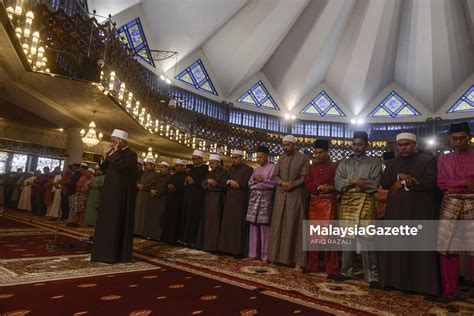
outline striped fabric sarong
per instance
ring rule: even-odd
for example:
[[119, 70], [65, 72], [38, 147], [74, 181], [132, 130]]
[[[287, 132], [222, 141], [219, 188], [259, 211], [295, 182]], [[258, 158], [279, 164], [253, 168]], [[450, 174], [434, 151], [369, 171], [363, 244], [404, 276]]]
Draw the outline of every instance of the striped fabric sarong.
[[370, 194], [363, 192], [355, 190], [348, 190], [342, 194], [340, 208], [340, 226], [346, 227], [347, 226], [362, 225], [366, 226], [370, 224], [376, 217], [376, 212], [375, 199], [374, 194]]
[[[474, 249], [474, 194], [444, 194], [440, 215], [440, 222], [438, 230], [438, 252], [444, 255], [449, 253], [452, 254], [474, 255], [474, 253], [469, 251], [452, 251], [449, 249], [459, 249], [461, 246], [465, 249]], [[463, 221], [461, 225], [456, 225]]]
[[275, 190], [271, 189], [254, 189], [250, 191], [249, 202], [246, 219], [249, 222], [257, 224], [268, 224], [271, 222], [271, 218], [273, 206], [274, 196]]

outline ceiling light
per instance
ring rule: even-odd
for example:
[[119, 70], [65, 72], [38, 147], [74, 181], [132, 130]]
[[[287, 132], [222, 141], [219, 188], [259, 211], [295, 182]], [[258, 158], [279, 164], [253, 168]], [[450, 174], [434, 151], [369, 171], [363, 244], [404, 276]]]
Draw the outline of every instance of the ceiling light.
[[171, 84], [171, 80], [167, 78], [166, 77], [165, 81], [167, 84]]
[[355, 124], [358, 122], [354, 119], [351, 119], [351, 124]]
[[357, 122], [358, 125], [360, 125], [364, 124], [364, 120], [362, 119], [358, 119]]
[[434, 146], [436, 144], [436, 140], [435, 138], [431, 138], [427, 140], [428, 145], [430, 146]]
[[290, 114], [286, 113], [285, 112], [284, 117], [287, 121], [288, 120], [290, 119]]
[[166, 80], [165, 76], [164, 75], [160, 75], [160, 79], [164, 81]]
[[295, 115], [292, 115], [290, 116], [291, 120], [295, 120], [296, 116], [295, 118]]

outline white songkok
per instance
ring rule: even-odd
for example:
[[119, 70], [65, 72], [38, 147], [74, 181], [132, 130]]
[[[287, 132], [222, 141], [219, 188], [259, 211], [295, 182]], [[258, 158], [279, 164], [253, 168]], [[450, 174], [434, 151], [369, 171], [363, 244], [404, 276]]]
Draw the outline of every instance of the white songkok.
[[89, 169], [86, 171], [92, 172], [90, 173], [95, 174], [95, 170], [92, 168], [88, 168]]
[[85, 163], [81, 163], [80, 166], [82, 168], [88, 168], [88, 165]]
[[144, 161], [147, 163], [155, 164], [156, 163], [155, 159], [152, 158], [148, 158]]
[[410, 140], [416, 142], [416, 135], [412, 133], [401, 133], [396, 136], [396, 141], [398, 141], [404, 139]]
[[124, 131], [119, 129], [115, 129], [112, 134], [111, 137], [116, 137], [122, 139], [126, 141], [128, 141], [128, 133]]
[[168, 162], [164, 161], [163, 160], [160, 164], [160, 165], [165, 166], [169, 168], [169, 166], [170, 166]]
[[219, 161], [221, 160], [219, 155], [215, 154], [210, 154], [209, 159], [209, 161], [213, 160], [221, 162]]
[[295, 144], [296, 142], [296, 138], [292, 135], [287, 135], [283, 138], [283, 142], [290, 142]]
[[197, 156], [203, 158], [204, 158], [204, 155], [202, 151], [198, 150], [194, 150], [192, 156]]
[[141, 158], [137, 158], [137, 162], [140, 164], [143, 164], [144, 162], [145, 161]]
[[245, 153], [241, 150], [235, 149], [233, 149], [231, 153], [233, 155], [238, 155], [243, 156], [244, 154]]
[[184, 161], [180, 159], [176, 159], [175, 165], [181, 165], [185, 166], [185, 162]]

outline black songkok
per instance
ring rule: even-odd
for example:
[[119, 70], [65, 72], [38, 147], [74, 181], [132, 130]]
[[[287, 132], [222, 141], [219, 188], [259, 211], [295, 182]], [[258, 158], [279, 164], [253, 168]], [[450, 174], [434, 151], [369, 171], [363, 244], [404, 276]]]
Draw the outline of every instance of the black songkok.
[[317, 139], [314, 144], [314, 148], [320, 148], [326, 150], [328, 150], [329, 146], [329, 141], [327, 140], [321, 139]]
[[257, 148], [257, 152], [262, 152], [268, 154], [270, 153], [269, 148], [265, 146], [261, 145], [260, 144]]
[[395, 158], [395, 153], [391, 151], [387, 152], [384, 152], [383, 155], [383, 160], [389, 160]]
[[353, 139], [359, 138], [364, 139], [365, 143], [368, 143], [368, 134], [366, 132], [362, 131], [355, 131], [353, 135]]
[[469, 136], [470, 134], [470, 127], [468, 123], [466, 122], [462, 122], [460, 123], [451, 123], [450, 130], [450, 134], [461, 132], [466, 132]]

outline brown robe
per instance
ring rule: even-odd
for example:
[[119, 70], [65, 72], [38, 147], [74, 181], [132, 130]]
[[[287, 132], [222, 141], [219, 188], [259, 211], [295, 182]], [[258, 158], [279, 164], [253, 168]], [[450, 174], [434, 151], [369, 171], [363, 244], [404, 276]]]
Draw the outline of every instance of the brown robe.
[[[202, 183], [202, 187], [205, 191], [202, 224], [203, 222], [202, 233], [203, 240], [202, 243], [202, 249], [206, 251], [216, 251], [217, 247], [223, 209], [225, 196], [226, 182], [228, 179], [228, 172], [222, 167], [208, 173]], [[217, 182], [217, 186], [210, 186], [207, 182], [208, 179], [213, 179]]]
[[154, 240], [159, 241], [161, 240], [164, 227], [164, 217], [166, 209], [167, 191], [167, 186], [168, 182], [171, 177], [171, 174], [161, 175], [160, 173], [157, 177], [150, 190], [156, 190], [158, 191], [156, 196], [153, 196], [149, 193], [147, 204], [145, 207], [145, 215], [144, 236], [148, 237]]
[[218, 246], [219, 251], [220, 251], [234, 255], [243, 255], [246, 251], [248, 243], [248, 224], [246, 219], [249, 195], [249, 190], [248, 183], [253, 172], [253, 168], [243, 164], [239, 166], [232, 166], [229, 170], [229, 180], [233, 180], [237, 181], [239, 185], [239, 189], [234, 189], [229, 186], [227, 188], [226, 197], [225, 201]]
[[306, 254], [303, 250], [303, 242], [302, 238], [303, 224], [307, 211], [307, 207], [308, 193], [304, 186], [304, 178], [309, 165], [309, 158], [305, 155], [299, 152], [295, 151], [291, 156], [283, 155], [279, 160], [275, 167], [273, 174], [273, 178], [280, 186], [281, 182], [292, 181], [296, 187], [292, 192], [282, 192], [277, 189], [272, 216], [269, 249], [269, 261], [281, 263], [292, 266], [296, 264], [302, 266], [306, 266]]
[[146, 214], [147, 204], [149, 203], [150, 197], [149, 192], [152, 187], [158, 176], [158, 172], [154, 171], [148, 171], [143, 173], [140, 179], [137, 184], [144, 184], [144, 189], [138, 191], [137, 198], [135, 206], [135, 213], [134, 234], [141, 236], [145, 236], [145, 225], [147, 221]]

